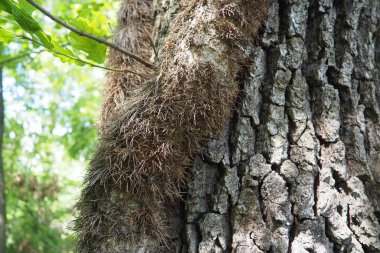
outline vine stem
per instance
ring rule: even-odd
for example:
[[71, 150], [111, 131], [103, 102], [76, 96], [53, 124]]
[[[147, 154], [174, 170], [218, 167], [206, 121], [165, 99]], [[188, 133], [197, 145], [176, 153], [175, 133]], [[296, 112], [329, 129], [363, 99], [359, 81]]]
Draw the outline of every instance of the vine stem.
[[[69, 55], [59, 51], [52, 49], [46, 49], [49, 51], [56, 54], [61, 55], [76, 61], [81, 62], [90, 66], [116, 72], [126, 72], [134, 74], [146, 79], [147, 78], [143, 75], [139, 73], [135, 72], [131, 70], [125, 69], [119, 69], [106, 67], [92, 63], [74, 56]], [[24, 35], [17, 35], [19, 38], [27, 40], [44, 47], [44, 45], [37, 41]]]
[[102, 38], [100, 38], [92, 34], [87, 33], [76, 28], [67, 23], [66, 21], [62, 20], [55, 16], [43, 7], [38, 4], [33, 0], [25, 0], [29, 3], [44, 14], [57, 23], [61, 25], [75, 33], [81, 36], [86, 37], [112, 48], [141, 63], [147, 67], [152, 68], [156, 67], [155, 66], [155, 65], [149, 62], [119, 46]]
[[20, 55], [17, 55], [13, 57], [8, 58], [1, 61], [0, 62], [0, 67], [10, 62], [26, 57], [33, 53], [41, 53], [39, 52], [33, 52], [29, 53], [25, 53]]

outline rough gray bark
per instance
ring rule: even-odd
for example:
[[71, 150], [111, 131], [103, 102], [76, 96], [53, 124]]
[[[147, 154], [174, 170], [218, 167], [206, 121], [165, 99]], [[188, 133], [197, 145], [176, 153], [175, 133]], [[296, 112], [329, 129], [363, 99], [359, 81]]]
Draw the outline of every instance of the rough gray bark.
[[[154, 252], [203, 253], [232, 252], [236, 253], [261, 252], [317, 252], [380, 252], [380, 179], [380, 95], [379, 82], [380, 1], [360, 0], [272, 0], [269, 17], [255, 44], [235, 30], [232, 22], [238, 20], [243, 32], [251, 26], [257, 28], [259, 23], [250, 24], [245, 18], [245, 12], [254, 21], [250, 11], [233, 9], [259, 1], [202, 1], [154, 0], [154, 30], [152, 36], [158, 62], [164, 63], [157, 80], [175, 82], [175, 89], [163, 90], [171, 85], [155, 83], [150, 101], [140, 100], [136, 105], [149, 104], [152, 120], [178, 112], [179, 121], [153, 121], [158, 130], [146, 127], [145, 132], [162, 134], [175, 133], [170, 140], [188, 143], [192, 132], [179, 130], [173, 126], [187, 127], [184, 122], [199, 130], [199, 125], [191, 123], [200, 109], [187, 114], [186, 105], [199, 105], [195, 102], [203, 94], [203, 101], [208, 100], [201, 87], [186, 85], [182, 88], [180, 80], [193, 84], [218, 84], [216, 91], [225, 92], [225, 87], [237, 87], [234, 77], [240, 86], [240, 95], [231, 117], [225, 124], [223, 134], [215, 136], [209, 143], [204, 143], [204, 153], [193, 158], [193, 165], [188, 169], [191, 175], [181, 206], [171, 203], [163, 204], [168, 198], [151, 203], [148, 195], [141, 194], [154, 217], [170, 220], [170, 240], [166, 246], [148, 233], [138, 233], [140, 223], [136, 222], [143, 205], [131, 205], [130, 201], [143, 202], [139, 197], [136, 201], [122, 190], [125, 182], [109, 193], [102, 181], [104, 167], [113, 166], [103, 154], [117, 152], [118, 146], [99, 154], [100, 168], [93, 184], [89, 184], [82, 201], [82, 224], [90, 225], [82, 239], [87, 252]], [[192, 81], [201, 71], [204, 62], [209, 62], [218, 75], [203, 75], [201, 83]], [[147, 135], [138, 154], [144, 156], [149, 145], [154, 146], [157, 135]], [[188, 76], [176, 75], [172, 78], [171, 73], [178, 70], [195, 70]], [[219, 35], [218, 21], [229, 25], [226, 34]], [[190, 95], [176, 107], [163, 102], [170, 101], [175, 105], [177, 96]], [[203, 112], [219, 108], [202, 101]], [[118, 124], [110, 136], [111, 140], [120, 133]], [[98, 234], [92, 233], [97, 221], [102, 224]], [[158, 183], [165, 193], [167, 181], [163, 180]], [[164, 156], [187, 158], [175, 155], [182, 150]], [[199, 68], [176, 68], [193, 64]], [[129, 211], [137, 214], [127, 221]], [[127, 120], [124, 115], [121, 121], [134, 122], [135, 118]], [[127, 240], [132, 232], [137, 240]], [[173, 162], [163, 169], [177, 164], [171, 160], [159, 160]], [[165, 206], [175, 210], [166, 214]], [[233, 43], [238, 51], [229, 51]], [[160, 122], [168, 123], [162, 131]], [[257, 13], [258, 22], [264, 13]], [[120, 143], [128, 142], [127, 135]], [[250, 54], [252, 61], [244, 60]], [[144, 174], [144, 180], [150, 176]], [[210, 122], [200, 121], [206, 125]]]
[[[185, 197], [182, 232], [174, 232], [177, 247], [169, 252], [234, 252], [238, 253], [259, 252], [374, 252], [380, 252], [380, 106], [380, 27], [380, 1], [358, 0], [273, 0], [270, 9], [270, 16], [257, 43], [252, 46], [254, 62], [247, 70], [247, 75], [238, 79], [241, 83], [241, 95], [236, 104], [234, 115], [226, 124], [224, 133], [210, 142], [204, 155], [194, 159], [194, 164], [190, 169], [192, 178]], [[154, 37], [159, 48], [170, 25], [170, 21], [176, 10], [177, 1], [155, 1], [156, 15], [156, 30]]]

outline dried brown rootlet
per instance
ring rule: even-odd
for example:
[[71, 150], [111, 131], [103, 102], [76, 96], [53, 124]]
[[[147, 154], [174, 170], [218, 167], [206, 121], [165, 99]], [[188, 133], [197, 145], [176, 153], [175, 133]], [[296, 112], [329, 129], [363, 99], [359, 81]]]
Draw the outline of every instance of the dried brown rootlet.
[[[118, 28], [114, 35], [114, 41], [119, 45], [144, 59], [149, 59], [152, 50], [150, 39], [153, 21], [151, 15], [151, 0], [124, 0], [118, 14]], [[133, 90], [133, 88], [142, 84], [145, 80], [140, 76], [126, 72], [108, 72], [107, 79], [104, 91], [104, 99], [99, 127], [101, 133], [103, 133], [110, 118], [121, 103], [129, 97], [134, 95], [128, 93]], [[149, 70], [142, 65], [138, 63], [133, 59], [127, 57], [117, 50], [111, 49], [108, 58], [108, 63], [109, 67], [132, 70], [135, 72], [147, 75], [151, 74]]]
[[[215, 0], [182, 0], [177, 15], [173, 19], [164, 50], [157, 63], [159, 67], [144, 84], [141, 80], [110, 74], [107, 82], [101, 134], [98, 147], [91, 161], [80, 199], [77, 205], [78, 216], [75, 222], [75, 229], [78, 234], [78, 245], [80, 252], [129, 252], [127, 245], [140, 243], [145, 238], [167, 244], [167, 220], [170, 215], [169, 206], [179, 201], [188, 178], [186, 167], [190, 165], [191, 157], [201, 151], [201, 144], [212, 135], [220, 132], [224, 122], [231, 112], [239, 90], [236, 77], [243, 66], [250, 62], [245, 50], [257, 33], [260, 26], [266, 16], [266, 11], [269, 0], [237, 0], [233, 1]], [[127, 44], [132, 42], [136, 44], [136, 51], [147, 53], [148, 42], [123, 37]], [[135, 0], [125, 0], [123, 8], [148, 7], [148, 0], [141, 5]], [[120, 63], [130, 64], [124, 60], [119, 59], [112, 53], [110, 62], [115, 66]], [[139, 36], [146, 39], [148, 35], [142, 33], [150, 31], [138, 27]], [[131, 22], [143, 22], [137, 18]], [[128, 8], [124, 12], [131, 13]]]

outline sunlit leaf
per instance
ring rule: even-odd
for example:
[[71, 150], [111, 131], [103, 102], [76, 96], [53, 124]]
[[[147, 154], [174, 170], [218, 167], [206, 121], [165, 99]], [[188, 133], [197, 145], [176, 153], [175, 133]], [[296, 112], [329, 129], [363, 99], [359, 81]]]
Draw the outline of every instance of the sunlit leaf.
[[[88, 54], [87, 59], [91, 60], [97, 63], [103, 63], [106, 58], [107, 46], [104, 45], [86, 37], [77, 34], [71, 31], [70, 35], [70, 39], [71, 45], [77, 49], [85, 52]], [[102, 37], [106, 35], [99, 31], [93, 23], [87, 19], [83, 18], [84, 17], [80, 17], [75, 20], [70, 21], [70, 24], [82, 31]]]
[[[1, 0], [4, 1], [4, 10], [3, 8], [1, 9], [5, 11], [12, 15], [16, 21], [26, 32], [33, 33], [37, 31], [41, 30], [41, 28], [37, 22], [33, 19], [31, 15], [30, 15], [19, 6], [18, 4], [11, 0]], [[2, 6], [1, 4], [0, 7]]]
[[14, 35], [10, 32], [0, 27], [0, 42], [3, 42], [8, 43], [14, 40]]
[[62, 62], [66, 63], [75, 64], [79, 66], [81, 66], [85, 65], [85, 63], [78, 61], [72, 58], [77, 58], [77, 56], [71, 51], [67, 48], [64, 48], [56, 44], [54, 47], [55, 54], [53, 51], [53, 53], [54, 55], [59, 58]]
[[2, 62], [11, 58], [13, 57], [9, 55], [0, 55], [0, 62]]
[[51, 40], [51, 37], [45, 33], [41, 30], [34, 33], [34, 34], [44, 46], [45, 48], [50, 49], [54, 48], [54, 45]]
[[[18, 0], [19, 4], [19, 5], [23, 10], [30, 15], [36, 10], [36, 8], [30, 4], [30, 3], [25, 0]], [[36, 0], [38, 1], [34, 1], [36, 2], [40, 4], [41, 4], [41, 1], [40, 0]]]
[[[49, 49], [53, 48], [53, 44], [51, 42], [50, 36], [45, 33], [35, 19], [26, 11], [22, 8], [15, 2], [11, 0], [1, 0], [4, 1], [0, 6], [5, 11], [12, 15], [14, 19], [20, 26], [23, 30], [38, 38], [39, 42], [45, 47]], [[30, 7], [28, 9], [31, 14]], [[26, 3], [23, 5], [26, 6]]]

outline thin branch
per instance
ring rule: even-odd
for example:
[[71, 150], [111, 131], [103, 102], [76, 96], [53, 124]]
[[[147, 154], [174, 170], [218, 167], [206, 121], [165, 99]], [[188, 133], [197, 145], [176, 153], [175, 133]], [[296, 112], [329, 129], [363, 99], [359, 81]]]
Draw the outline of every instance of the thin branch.
[[2, 66], [10, 62], [23, 58], [28, 56], [32, 53], [34, 53], [32, 52], [30, 53], [26, 53], [12, 57], [6, 59], [2, 61], [0, 61], [0, 66]]
[[1, 61], [0, 62], [0, 66], [4, 66], [4, 65], [13, 61], [19, 60], [20, 59], [31, 55], [32, 54], [39, 54], [47, 50], [44, 49], [43, 50], [35, 51], [33, 51], [26, 53], [18, 55], [17, 55], [13, 57], [8, 58]]
[[[126, 69], [125, 70], [121, 69], [110, 68], [95, 64], [73, 56], [66, 54], [62, 52], [57, 51], [53, 49], [46, 49], [49, 51], [56, 54], [61, 55], [76, 61], [81, 62], [90, 66], [116, 72], [126, 72], [134, 74], [146, 79], [147, 78], [143, 75], [139, 73]], [[43, 47], [45, 46], [41, 43], [35, 40], [24, 35], [19, 35], [16, 37], [30, 41], [34, 43]]]
[[82, 31], [70, 25], [66, 22], [56, 17], [47, 10], [41, 6], [37, 4], [34, 0], [25, 0], [28, 2], [51, 19], [61, 25], [75, 33], [81, 36], [83, 36], [91, 39], [108, 46], [132, 58], [150, 68], [154, 68], [156, 66], [151, 63], [147, 61], [119, 46], [104, 39], [100, 38], [96, 36]]

